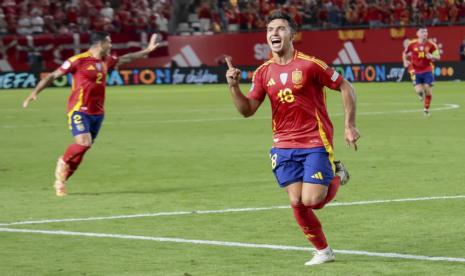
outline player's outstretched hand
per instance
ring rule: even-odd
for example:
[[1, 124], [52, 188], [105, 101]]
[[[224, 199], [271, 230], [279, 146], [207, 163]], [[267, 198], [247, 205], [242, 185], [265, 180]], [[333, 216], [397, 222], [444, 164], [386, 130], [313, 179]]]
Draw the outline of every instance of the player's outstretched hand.
[[34, 93], [32, 93], [24, 100], [22, 104], [23, 108], [27, 108], [30, 102], [33, 101], [37, 100], [37, 94], [33, 92]]
[[157, 42], [158, 36], [157, 34], [152, 34], [151, 38], [150, 39], [149, 43], [147, 47], [147, 50], [151, 52], [155, 50], [155, 49], [161, 44]]
[[356, 151], [358, 148], [356, 143], [359, 138], [360, 138], [360, 134], [357, 128], [355, 127], [346, 127], [345, 130], [345, 135], [346, 145], [349, 147], [353, 147]]
[[236, 86], [240, 85], [239, 84], [240, 75], [241, 71], [233, 66], [231, 61], [231, 57], [228, 56], [224, 58], [228, 66], [228, 69], [226, 73], [226, 77], [228, 84], [231, 87]]

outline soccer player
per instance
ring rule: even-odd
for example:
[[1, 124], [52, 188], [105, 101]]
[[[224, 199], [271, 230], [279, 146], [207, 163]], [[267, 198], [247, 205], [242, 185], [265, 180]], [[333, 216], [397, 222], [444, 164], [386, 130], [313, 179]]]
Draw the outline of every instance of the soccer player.
[[[350, 83], [322, 61], [294, 49], [293, 42], [297, 27], [295, 22], [288, 14], [278, 11], [269, 16], [267, 22], [267, 41], [272, 53], [272, 58], [256, 69], [252, 80], [253, 84], [247, 96], [242, 93], [239, 86], [240, 70], [233, 67], [230, 58], [226, 58], [229, 67], [226, 76], [233, 102], [239, 112], [245, 117], [253, 116], [267, 95], [271, 103], [273, 139], [274, 144], [270, 154], [272, 169], [279, 185], [286, 190], [293, 210], [294, 217], [308, 239], [316, 249], [314, 256], [304, 265], [315, 265], [335, 260], [335, 256], [327, 241], [320, 222], [313, 209], [321, 209], [334, 198], [342, 180], [347, 182], [347, 173], [340, 163], [335, 163], [333, 155], [333, 127], [327, 112], [324, 86], [341, 91], [345, 114], [345, 138], [347, 145], [356, 149], [360, 135], [355, 123], [356, 111], [356, 98], [354, 90]], [[341, 175], [334, 175], [337, 170]]]
[[405, 67], [412, 65], [415, 75], [415, 90], [421, 99], [424, 96], [424, 116], [430, 116], [430, 105], [432, 98], [432, 88], [434, 80], [433, 69], [433, 62], [440, 59], [439, 49], [435, 43], [428, 39], [428, 31], [426, 27], [419, 27], [416, 34], [418, 38], [411, 41], [403, 53], [403, 62]]
[[[416, 84], [415, 81], [415, 73], [412, 64], [410, 63], [406, 69], [409, 75], [411, 80], [414, 87], [414, 89]], [[410, 39], [406, 38], [408, 39], [405, 39], [403, 45], [404, 43], [404, 50], [407, 48], [410, 42]], [[423, 101], [424, 94], [417, 94], [418, 97], [420, 101]], [[411, 61], [411, 57], [409, 55], [409, 61]], [[416, 90], [414, 90], [415, 92], [416, 94]]]
[[84, 154], [90, 149], [98, 134], [104, 118], [104, 108], [106, 77], [108, 70], [112, 68], [146, 56], [158, 47], [157, 39], [157, 35], [153, 34], [150, 39], [148, 46], [143, 50], [137, 52], [126, 54], [120, 57], [111, 56], [110, 53], [112, 46], [111, 39], [108, 33], [104, 32], [93, 32], [90, 37], [90, 48], [85, 52], [74, 56], [65, 61], [60, 67], [39, 82], [28, 97], [23, 102], [23, 107], [26, 108], [33, 101], [37, 100], [38, 94], [56, 79], [66, 74], [71, 73], [73, 77], [72, 90], [71, 94], [68, 100], [68, 124], [74, 138], [74, 143], [67, 148], [63, 155], [58, 158], [55, 174], [56, 179], [54, 185], [55, 191], [57, 196], [67, 196], [66, 182], [76, 170], [83, 159]]

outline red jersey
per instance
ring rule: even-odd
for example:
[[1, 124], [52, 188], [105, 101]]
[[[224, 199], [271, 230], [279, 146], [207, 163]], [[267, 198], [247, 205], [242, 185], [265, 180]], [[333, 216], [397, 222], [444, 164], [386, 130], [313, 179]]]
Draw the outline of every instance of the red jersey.
[[434, 43], [429, 40], [423, 43], [421, 43], [416, 39], [410, 42], [405, 51], [408, 56], [410, 53], [410, 60], [412, 64], [414, 70], [416, 74], [427, 72], [433, 72], [433, 64], [432, 60], [428, 59], [426, 56], [427, 53], [431, 54], [437, 50], [438, 48], [435, 43]]
[[85, 52], [74, 56], [65, 61], [59, 69], [62, 72], [66, 74], [71, 73], [73, 77], [72, 87], [72, 91], [68, 101], [68, 113], [79, 111], [91, 115], [103, 114], [104, 112], [105, 91], [107, 70], [114, 67], [119, 59], [112, 56], [108, 56], [103, 59], [98, 59], [93, 57], [90, 52]]
[[332, 151], [333, 141], [333, 127], [327, 112], [324, 87], [328, 87], [332, 89], [338, 89], [343, 79], [340, 75], [325, 63], [320, 60], [297, 51], [295, 51], [292, 61], [285, 65], [279, 65], [270, 60], [266, 62], [257, 69], [254, 74], [252, 87], [247, 97], [262, 102], [267, 94], [270, 100], [272, 113], [272, 123], [274, 147], [281, 148], [311, 148], [324, 146], [328, 151]]

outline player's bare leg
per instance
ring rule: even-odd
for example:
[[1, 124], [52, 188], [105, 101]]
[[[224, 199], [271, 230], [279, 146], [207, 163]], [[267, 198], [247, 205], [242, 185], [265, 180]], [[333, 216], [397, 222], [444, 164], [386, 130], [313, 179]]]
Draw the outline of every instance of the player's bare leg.
[[425, 94], [424, 88], [422, 84], [417, 84], [419, 85], [415, 85], [415, 92], [416, 92], [418, 97], [420, 101], [423, 101], [424, 100]]
[[[307, 199], [303, 199], [304, 204], [310, 206], [314, 209], [319, 209], [323, 208], [326, 204], [330, 203], [335, 197], [341, 185], [347, 184], [350, 178], [349, 173], [341, 161], [334, 161], [335, 169], [335, 175], [329, 184], [325, 189], [321, 187], [322, 185], [309, 185], [309, 190], [311, 186], [316, 186], [317, 191], [309, 191], [308, 193], [312, 194], [318, 197], [313, 199], [313, 203], [308, 201]], [[307, 192], [302, 192], [304, 198]], [[319, 199], [325, 194], [324, 198], [321, 200]], [[313, 204], [318, 201], [320, 203]], [[304, 189], [308, 188], [304, 186]]]
[[75, 136], [75, 143], [69, 146], [66, 151], [64, 155], [59, 157], [56, 168], [55, 173], [55, 181], [54, 185], [55, 191], [57, 196], [67, 196], [66, 182], [68, 178], [72, 175], [77, 168], [82, 159], [82, 157], [85, 153], [90, 147], [92, 143], [92, 136], [88, 133], [83, 133]]
[[68, 169], [68, 165], [64, 162], [62, 157], [61, 155], [58, 159], [55, 171], [55, 180], [54, 185], [55, 191], [57, 196], [66, 196], [67, 194], [66, 185], [66, 181]]
[[425, 97], [424, 104], [424, 115], [426, 116], [430, 116], [430, 105], [432, 98], [432, 87], [429, 85], [428, 84], [424, 84]]
[[304, 183], [302, 187], [302, 193], [301, 197], [302, 202], [305, 206], [312, 207], [319, 204], [320, 203], [325, 200], [328, 190], [328, 186], [323, 185], [319, 184]]

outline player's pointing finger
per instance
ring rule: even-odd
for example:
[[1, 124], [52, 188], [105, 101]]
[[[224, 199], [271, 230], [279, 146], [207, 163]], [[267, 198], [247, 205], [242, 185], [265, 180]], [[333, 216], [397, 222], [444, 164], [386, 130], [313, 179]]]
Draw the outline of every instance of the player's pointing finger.
[[227, 64], [229, 69], [230, 69], [234, 68], [231, 61], [232, 60], [231, 57], [227, 56], [226, 55], [225, 60]]

